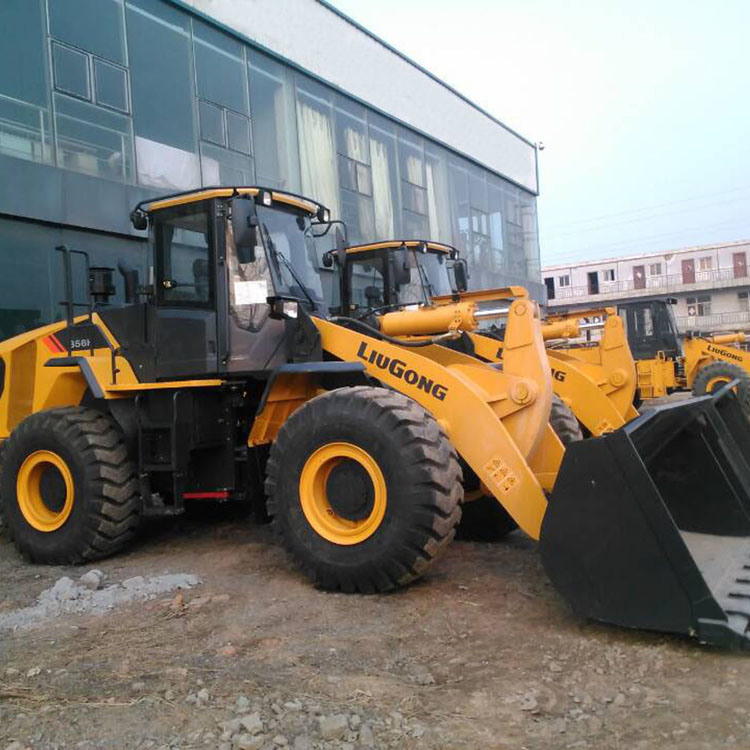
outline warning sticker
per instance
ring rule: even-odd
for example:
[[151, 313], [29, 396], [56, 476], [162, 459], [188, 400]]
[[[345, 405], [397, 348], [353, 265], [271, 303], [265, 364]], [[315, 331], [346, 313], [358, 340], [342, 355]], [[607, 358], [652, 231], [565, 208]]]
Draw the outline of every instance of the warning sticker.
[[268, 295], [268, 286], [266, 280], [256, 280], [252, 281], [234, 281], [234, 305], [240, 305], [266, 304]]

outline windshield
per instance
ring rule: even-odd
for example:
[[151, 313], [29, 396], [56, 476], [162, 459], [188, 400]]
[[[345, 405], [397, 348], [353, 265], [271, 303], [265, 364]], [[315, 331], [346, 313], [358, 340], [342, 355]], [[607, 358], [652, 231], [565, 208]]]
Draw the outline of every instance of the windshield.
[[274, 288], [277, 295], [293, 297], [304, 301], [319, 302], [323, 297], [317, 257], [311, 227], [311, 218], [306, 215], [281, 209], [277, 207], [271, 208], [258, 205], [257, 214], [262, 237], [267, 253]]
[[[443, 253], [421, 253], [410, 249], [407, 256], [408, 269], [402, 269], [407, 272], [409, 277], [407, 282], [404, 274], [400, 281], [397, 266], [402, 256], [390, 250], [367, 256], [350, 256], [348, 262], [351, 266], [350, 287], [351, 304], [355, 310], [372, 309], [387, 306], [402, 306], [431, 304], [431, 297], [452, 293], [447, 264], [447, 256]], [[387, 258], [389, 265], [387, 271], [391, 280], [388, 294], [385, 290], [385, 277], [386, 269], [382, 266]]]
[[417, 253], [413, 253], [419, 266], [426, 291], [429, 297], [444, 295], [448, 295], [452, 293], [452, 289], [448, 272], [447, 257], [447, 253]]

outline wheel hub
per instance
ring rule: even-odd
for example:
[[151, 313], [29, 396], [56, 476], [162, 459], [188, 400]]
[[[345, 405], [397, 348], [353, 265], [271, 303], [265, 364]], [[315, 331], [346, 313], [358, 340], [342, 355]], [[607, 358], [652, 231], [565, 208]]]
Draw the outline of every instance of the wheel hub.
[[358, 521], [366, 519], [371, 513], [373, 508], [375, 490], [371, 479], [364, 466], [351, 459], [344, 459], [331, 469], [326, 484], [326, 492], [330, 506], [338, 516], [351, 521]]
[[24, 518], [35, 530], [47, 533], [55, 531], [64, 525], [73, 510], [74, 490], [72, 475], [65, 461], [57, 454], [51, 451], [41, 450], [28, 455], [18, 471], [16, 486], [18, 505]]
[[367, 539], [377, 531], [385, 515], [387, 500], [387, 490], [384, 476], [377, 462], [367, 451], [351, 443], [335, 442], [320, 447], [311, 454], [304, 466], [300, 477], [299, 494], [302, 511], [313, 529], [327, 541], [341, 545], [357, 544]]

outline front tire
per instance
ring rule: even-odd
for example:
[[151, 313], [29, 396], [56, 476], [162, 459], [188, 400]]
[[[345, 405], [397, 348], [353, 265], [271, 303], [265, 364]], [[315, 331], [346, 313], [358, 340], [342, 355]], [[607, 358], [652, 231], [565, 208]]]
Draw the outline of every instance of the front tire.
[[135, 533], [140, 505], [135, 467], [129, 458], [119, 429], [111, 419], [97, 411], [81, 407], [65, 407], [39, 412], [24, 419], [4, 443], [0, 468], [0, 513], [19, 552], [30, 562], [49, 564], [78, 564], [111, 555], [126, 545]]
[[315, 584], [324, 589], [366, 593], [380, 592], [404, 586], [423, 574], [452, 539], [461, 514], [462, 478], [456, 453], [434, 418], [415, 402], [398, 393], [374, 386], [337, 389], [311, 399], [285, 422], [273, 444], [267, 466], [266, 494], [273, 528], [288, 552]]
[[736, 388], [737, 397], [746, 413], [750, 413], [750, 374], [740, 366], [726, 362], [712, 362], [701, 369], [695, 377], [692, 388], [693, 396], [702, 396], [714, 392], [733, 380], [737, 379], [739, 382]]

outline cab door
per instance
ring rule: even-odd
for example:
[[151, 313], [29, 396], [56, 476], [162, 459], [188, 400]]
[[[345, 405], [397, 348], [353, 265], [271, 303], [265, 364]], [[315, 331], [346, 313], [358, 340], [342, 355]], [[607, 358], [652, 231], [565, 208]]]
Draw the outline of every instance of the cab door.
[[219, 347], [217, 323], [216, 258], [217, 250], [217, 221], [214, 201], [198, 201], [160, 210], [153, 221], [153, 241], [155, 253], [154, 303], [151, 307], [148, 335], [155, 351], [156, 379], [203, 377], [218, 374]]

